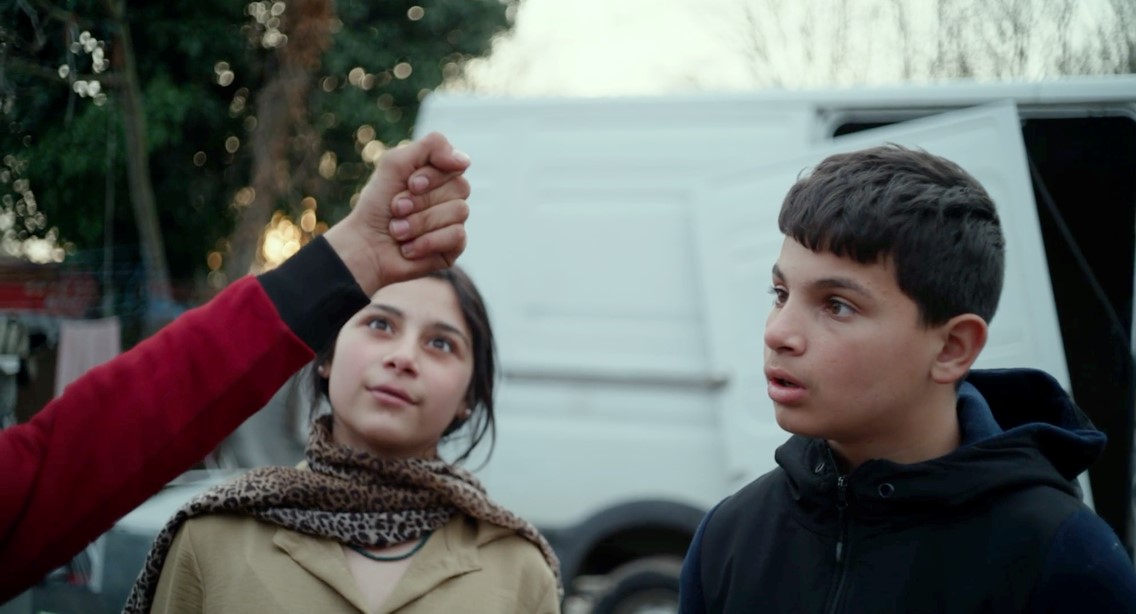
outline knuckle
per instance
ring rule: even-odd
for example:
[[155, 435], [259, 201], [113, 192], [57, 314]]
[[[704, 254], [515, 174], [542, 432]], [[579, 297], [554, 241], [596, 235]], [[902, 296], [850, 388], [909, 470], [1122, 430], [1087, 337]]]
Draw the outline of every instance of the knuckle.
[[409, 230], [407, 233], [407, 238], [416, 237], [422, 234], [425, 227], [423, 221], [416, 216], [412, 216], [407, 219], [409, 226]]
[[456, 186], [459, 194], [462, 199], [468, 198], [471, 193], [471, 186], [468, 180], [464, 176], [460, 176], [455, 179]]
[[424, 212], [424, 216], [428, 219], [431, 226], [435, 227], [439, 227], [444, 225], [446, 217], [445, 211], [445, 207], [433, 207]]
[[412, 212], [421, 212], [428, 209], [429, 205], [429, 201], [426, 197], [419, 195], [408, 194], [408, 196], [411, 200], [413, 204]]
[[432, 242], [428, 234], [423, 236], [419, 237], [414, 241], [415, 254], [422, 254], [430, 252], [432, 249]]

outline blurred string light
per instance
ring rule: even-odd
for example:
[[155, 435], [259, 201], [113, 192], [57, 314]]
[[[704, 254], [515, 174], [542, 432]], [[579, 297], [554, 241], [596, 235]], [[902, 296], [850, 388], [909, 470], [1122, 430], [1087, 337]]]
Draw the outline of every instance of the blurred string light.
[[261, 245], [260, 256], [266, 269], [272, 269], [297, 252], [303, 244], [304, 233], [300, 225], [296, 224], [292, 219], [282, 212], [277, 211], [266, 228]]
[[328, 230], [328, 224], [317, 219], [315, 198], [308, 197], [303, 200], [307, 203], [297, 222], [286, 214], [278, 211], [266, 227], [258, 256], [264, 270], [269, 270], [278, 266], [314, 238]]
[[[319, 220], [317, 215], [318, 203], [314, 197], [308, 196], [301, 200], [301, 212], [297, 219], [282, 211], [276, 211], [261, 233], [253, 273], [258, 273], [273, 269], [281, 264], [314, 238], [327, 231], [329, 226], [326, 222]], [[212, 289], [221, 290], [229, 281], [223, 271], [225, 254], [231, 249], [227, 241], [220, 241], [216, 247], [206, 255], [206, 264], [209, 270], [207, 281]], [[255, 197], [255, 189], [245, 186], [236, 192], [231, 206], [235, 208], [247, 207]]]
[[[48, 229], [46, 216], [40, 211], [29, 181], [23, 175], [27, 162], [10, 154], [5, 156], [0, 164], [0, 185], [7, 187], [0, 199], [0, 251], [12, 257], [21, 258], [37, 263], [62, 262], [67, 252], [59, 239], [57, 228]], [[34, 236], [37, 231], [44, 231], [42, 237]]]
[[330, 179], [334, 178], [338, 167], [337, 155], [332, 151], [325, 151], [321, 157], [318, 167], [319, 174], [325, 179]]
[[[89, 56], [92, 72], [96, 75], [104, 73], [109, 67], [109, 61], [105, 54], [105, 42], [97, 39], [88, 31], [83, 31], [69, 46], [70, 56]], [[61, 79], [70, 81], [72, 90], [82, 98], [91, 98], [96, 106], [101, 106], [107, 102], [107, 96], [103, 89], [100, 81], [96, 79], [77, 79], [70, 62], [59, 66], [57, 73]]]
[[252, 19], [254, 23], [250, 30], [253, 40], [266, 49], [271, 49], [281, 47], [287, 43], [287, 36], [280, 30], [281, 18], [285, 11], [286, 7], [285, 3], [281, 1], [259, 1], [249, 3], [246, 8], [246, 12]]
[[375, 84], [376, 78], [374, 74], [367, 73], [362, 67], [355, 67], [348, 73], [348, 82], [353, 86], [364, 91], [372, 89]]
[[367, 164], [374, 165], [378, 159], [386, 150], [385, 145], [380, 141], [376, 139], [372, 139], [362, 146], [360, 153], [363, 159]]
[[234, 94], [229, 106], [230, 117], [238, 117], [246, 108], [250, 92], [249, 92], [248, 88], [240, 87]]
[[216, 77], [217, 83], [223, 87], [226, 87], [231, 84], [235, 78], [235, 73], [232, 71], [228, 62], [221, 61], [216, 63], [214, 69]]

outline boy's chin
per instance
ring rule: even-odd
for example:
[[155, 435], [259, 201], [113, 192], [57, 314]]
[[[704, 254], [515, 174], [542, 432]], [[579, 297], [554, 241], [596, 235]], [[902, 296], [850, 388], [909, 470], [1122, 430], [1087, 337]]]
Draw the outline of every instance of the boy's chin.
[[817, 420], [817, 416], [800, 408], [791, 408], [774, 403], [776, 422], [781, 429], [791, 434], [806, 437], [814, 438], [829, 439], [831, 428]]

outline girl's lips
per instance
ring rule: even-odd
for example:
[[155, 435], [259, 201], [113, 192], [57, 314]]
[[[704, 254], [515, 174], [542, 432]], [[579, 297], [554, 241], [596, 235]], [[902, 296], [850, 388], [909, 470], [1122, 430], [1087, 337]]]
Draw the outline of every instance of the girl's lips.
[[414, 405], [413, 401], [408, 394], [400, 389], [388, 386], [381, 386], [368, 389], [372, 396], [383, 406], [394, 408], [399, 408], [408, 407]]

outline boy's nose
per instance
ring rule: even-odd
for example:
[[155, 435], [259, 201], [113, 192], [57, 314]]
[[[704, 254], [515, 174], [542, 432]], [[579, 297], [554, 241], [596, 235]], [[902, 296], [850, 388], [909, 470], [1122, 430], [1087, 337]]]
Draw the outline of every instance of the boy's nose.
[[777, 353], [801, 353], [805, 348], [804, 337], [801, 332], [799, 319], [794, 312], [786, 305], [779, 308], [774, 308], [768, 316], [764, 333], [764, 341], [767, 348]]

